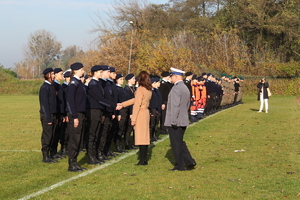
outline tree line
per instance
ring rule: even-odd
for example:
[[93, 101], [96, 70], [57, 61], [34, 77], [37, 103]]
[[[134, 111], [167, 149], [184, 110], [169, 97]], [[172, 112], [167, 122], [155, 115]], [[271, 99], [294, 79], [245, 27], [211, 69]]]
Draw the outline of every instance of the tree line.
[[205, 72], [224, 73], [232, 75], [253, 75], [277, 77], [291, 77], [298, 76], [300, 57], [300, 0], [171, 0], [165, 4], [150, 4], [145, 0], [118, 0], [114, 5], [114, 10], [108, 13], [109, 20], [104, 19], [100, 14], [95, 16], [95, 25], [92, 31], [98, 33], [98, 37], [95, 42], [99, 48], [83, 52], [78, 47], [73, 46], [61, 51], [61, 45], [52, 34], [45, 30], [40, 30], [30, 35], [25, 60], [16, 64], [17, 73], [22, 76], [26, 73], [35, 77], [45, 68], [49, 66], [67, 68], [71, 62], [78, 61], [83, 63], [87, 69], [96, 64], [107, 64], [118, 68], [120, 72], [126, 74], [130, 67], [130, 72], [146, 70], [152, 73], [158, 73], [171, 67], [177, 67], [197, 73]]

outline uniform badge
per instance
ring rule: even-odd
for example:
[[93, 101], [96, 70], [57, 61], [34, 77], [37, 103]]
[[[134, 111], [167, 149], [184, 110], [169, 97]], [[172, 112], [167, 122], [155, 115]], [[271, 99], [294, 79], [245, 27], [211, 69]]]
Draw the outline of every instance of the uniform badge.
[[71, 81], [71, 84], [75, 84], [75, 81]]

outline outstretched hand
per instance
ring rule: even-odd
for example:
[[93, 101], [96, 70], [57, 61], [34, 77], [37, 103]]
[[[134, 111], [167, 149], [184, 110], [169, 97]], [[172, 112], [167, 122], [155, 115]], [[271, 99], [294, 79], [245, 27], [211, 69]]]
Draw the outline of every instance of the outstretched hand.
[[117, 110], [121, 110], [123, 107], [122, 103], [118, 103], [116, 109]]

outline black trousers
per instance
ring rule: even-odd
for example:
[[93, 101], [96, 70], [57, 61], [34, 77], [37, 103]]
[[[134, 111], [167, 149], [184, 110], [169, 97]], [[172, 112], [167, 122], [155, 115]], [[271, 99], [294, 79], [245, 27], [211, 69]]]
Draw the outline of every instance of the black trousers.
[[52, 125], [48, 125], [47, 119], [46, 115], [42, 114], [40, 114], [40, 119], [42, 127], [42, 131], [41, 142], [42, 147], [41, 151], [44, 152], [48, 152], [50, 149], [53, 139], [55, 128], [55, 115], [51, 114], [53, 120], [52, 121]]
[[61, 137], [63, 129], [62, 130], [63, 126], [62, 128], [63, 121], [62, 123], [63, 119], [63, 114], [57, 114], [59, 113], [55, 114], [56, 121], [55, 125], [55, 129], [53, 139], [51, 146], [51, 150], [53, 154], [56, 154], [57, 153], [57, 149], [59, 141]]
[[88, 122], [87, 125], [89, 128], [88, 134], [87, 149], [88, 155], [95, 156], [96, 156], [96, 146], [97, 140], [99, 136], [100, 132], [102, 119], [103, 113], [104, 112], [99, 109], [91, 109], [87, 111], [87, 118]]
[[110, 131], [112, 124], [112, 114], [107, 112], [104, 112], [104, 114], [105, 118], [102, 126], [100, 131], [101, 133], [101, 135], [98, 141], [99, 144], [97, 149], [98, 153], [103, 152], [105, 147], [108, 135], [110, 132]]
[[149, 145], [139, 145], [139, 158], [140, 162], [147, 161], [148, 146]]
[[112, 125], [116, 128], [115, 129], [114, 141], [117, 148], [121, 147], [121, 143], [122, 137], [124, 134], [126, 129], [126, 125], [128, 121], [128, 109], [126, 108], [124, 108], [120, 110], [119, 113], [121, 116], [121, 120], [114, 124]]
[[77, 113], [78, 115], [79, 124], [78, 125], [75, 129], [74, 124], [74, 118], [69, 114], [68, 113], [69, 121], [69, 125], [68, 123], [69, 128], [69, 132], [68, 151], [68, 155], [69, 159], [76, 159], [79, 154], [81, 143], [83, 139], [83, 127], [84, 117], [85, 117], [84, 113]]
[[188, 149], [186, 144], [183, 140], [184, 132], [185, 134], [186, 127], [178, 127], [177, 129], [171, 128], [173, 127], [168, 127], [169, 134], [170, 140], [171, 145], [174, 157], [176, 162], [175, 167], [177, 169], [182, 170], [187, 166], [195, 162], [191, 155]]
[[67, 145], [68, 139], [69, 139], [68, 124], [67, 122], [63, 122], [62, 125], [62, 132], [60, 138], [60, 143], [62, 147], [66, 147]]
[[128, 108], [127, 119], [125, 125], [125, 131], [124, 129], [125, 134], [124, 136], [125, 142], [125, 146], [131, 145], [132, 144], [130, 136], [132, 134], [130, 133], [134, 131], [133, 129], [133, 125], [132, 127], [131, 122], [129, 111], [129, 110]]
[[160, 124], [160, 133], [163, 134], [167, 134], [167, 128], [164, 126], [166, 114], [167, 106], [166, 106], [164, 110], [161, 111]]
[[150, 140], [153, 140], [157, 139], [156, 134], [156, 130], [158, 113], [157, 113], [156, 109], [150, 109]]

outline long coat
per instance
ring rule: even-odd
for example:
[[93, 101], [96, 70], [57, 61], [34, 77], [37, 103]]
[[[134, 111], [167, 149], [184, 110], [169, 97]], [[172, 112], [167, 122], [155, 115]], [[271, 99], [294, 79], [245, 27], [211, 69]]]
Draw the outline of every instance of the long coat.
[[149, 107], [150, 100], [152, 95], [152, 91], [151, 90], [147, 90], [145, 87], [139, 86], [136, 91], [135, 94], [135, 98], [124, 102], [122, 102], [124, 108], [133, 104], [133, 111], [131, 121], [133, 121], [137, 123], [134, 127], [135, 135], [134, 133], [135, 141], [135, 145], [149, 145], [150, 143], [150, 129], [149, 125], [150, 121], [150, 115], [148, 107]]
[[175, 83], [170, 92], [168, 98], [167, 108], [166, 115], [165, 126], [170, 127], [173, 125], [176, 125], [181, 127], [185, 127], [189, 125], [189, 121], [188, 112], [190, 104], [190, 92], [188, 88], [186, 86], [183, 81], [177, 81], [179, 82]]
[[259, 82], [257, 86], [258, 90], [258, 99], [257, 99], [259, 102], [260, 98], [260, 93], [263, 92], [263, 99], [269, 99], [268, 95], [267, 88], [269, 88], [269, 86], [268, 82], [262, 83], [260, 81], [260, 84]]

